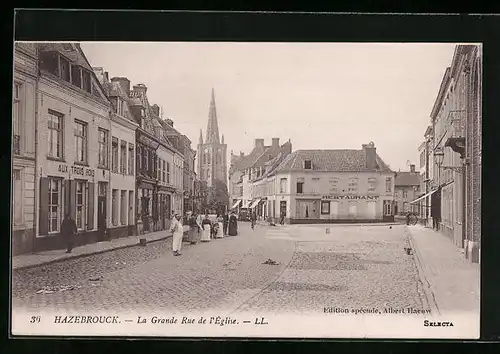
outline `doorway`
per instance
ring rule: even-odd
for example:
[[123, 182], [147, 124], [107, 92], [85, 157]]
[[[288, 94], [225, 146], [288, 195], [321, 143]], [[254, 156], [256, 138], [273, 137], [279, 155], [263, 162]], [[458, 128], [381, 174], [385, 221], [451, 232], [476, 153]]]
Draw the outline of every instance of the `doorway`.
[[367, 218], [370, 219], [376, 219], [376, 202], [367, 202]]
[[98, 240], [100, 241], [104, 241], [106, 237], [105, 237], [107, 214], [106, 201], [106, 197], [104, 196], [98, 196]]

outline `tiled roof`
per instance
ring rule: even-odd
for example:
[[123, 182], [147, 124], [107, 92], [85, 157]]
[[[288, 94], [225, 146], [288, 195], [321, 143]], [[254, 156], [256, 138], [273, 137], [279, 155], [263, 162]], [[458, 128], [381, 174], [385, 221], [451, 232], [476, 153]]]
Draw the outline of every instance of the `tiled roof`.
[[69, 43], [39, 43], [39, 51], [44, 52], [54, 51], [62, 54], [66, 57], [71, 61], [77, 65], [79, 65], [85, 68], [91, 72], [93, 72], [92, 68], [77, 47], [76, 48], [77, 44]]
[[304, 160], [312, 160], [312, 170], [319, 171], [359, 172], [379, 171], [382, 172], [391, 172], [389, 166], [385, 164], [377, 153], [377, 162], [379, 169], [375, 170], [366, 168], [365, 152], [362, 150], [297, 150], [291, 154], [278, 166], [277, 171], [304, 171]]
[[395, 186], [407, 186], [420, 185], [421, 180], [420, 175], [418, 172], [397, 172], [396, 175], [395, 182]]

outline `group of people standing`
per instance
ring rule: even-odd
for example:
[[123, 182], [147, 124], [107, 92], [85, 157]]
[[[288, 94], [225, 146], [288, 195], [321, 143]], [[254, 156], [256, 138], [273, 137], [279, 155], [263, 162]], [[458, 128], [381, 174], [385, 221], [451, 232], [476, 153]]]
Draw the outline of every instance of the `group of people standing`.
[[195, 214], [189, 210], [183, 219], [179, 213], [175, 213], [172, 222], [170, 230], [173, 234], [172, 243], [173, 252], [174, 256], [179, 256], [181, 251], [183, 238], [185, 233], [187, 234], [187, 241], [193, 245], [199, 242], [209, 242], [213, 239], [222, 238], [226, 236], [236, 236], [238, 233], [238, 219], [235, 212], [219, 214], [218, 213], [215, 220], [211, 220], [208, 214], [204, 214], [204, 218], [201, 214]]

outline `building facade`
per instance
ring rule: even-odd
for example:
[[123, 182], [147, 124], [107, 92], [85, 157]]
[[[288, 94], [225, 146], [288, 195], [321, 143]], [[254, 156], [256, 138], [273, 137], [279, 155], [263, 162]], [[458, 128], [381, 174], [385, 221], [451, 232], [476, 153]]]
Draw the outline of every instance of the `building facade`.
[[214, 187], [216, 180], [222, 181], [227, 186], [227, 146], [224, 142], [224, 134], [220, 140], [214, 90], [212, 90], [212, 95], [209, 110], [209, 114], [205, 140], [203, 140], [203, 135], [201, 129], [197, 150], [198, 162], [197, 160], [198, 170], [198, 178], [202, 181], [206, 181], [209, 188]]
[[184, 194], [183, 209], [184, 213], [188, 211], [192, 211], [197, 210], [195, 204], [195, 181], [197, 177], [195, 166], [196, 156], [196, 150], [192, 149], [191, 144], [191, 140], [185, 135], [181, 136], [182, 143], [184, 160], [183, 167], [183, 196]]
[[36, 222], [35, 201], [37, 197], [35, 193], [36, 155], [37, 142], [36, 129], [36, 106], [38, 71], [38, 48], [36, 44], [24, 43], [15, 43], [14, 50], [13, 103], [12, 128], [12, 154], [13, 158], [12, 177], [12, 211], [11, 215], [12, 225], [12, 252], [14, 256], [23, 253], [34, 251], [35, 230]]
[[[109, 74], [99, 67], [94, 69], [94, 73], [105, 90], [112, 107], [110, 115], [111, 123], [111, 146], [110, 189], [111, 193], [106, 210], [110, 213], [111, 221], [108, 229], [109, 239], [131, 236], [136, 234], [135, 215], [135, 182], [136, 178], [135, 171], [135, 132], [138, 126], [133, 117], [128, 102], [129, 98], [130, 84], [126, 78], [113, 78], [109, 81]], [[98, 209], [104, 208], [101, 204], [104, 196], [98, 196]]]
[[[431, 113], [432, 129], [428, 129], [425, 140], [429, 157], [427, 161], [429, 167], [427, 193], [414, 202], [420, 202], [424, 197], [431, 200], [431, 217], [438, 219], [439, 231], [450, 238], [458, 247], [464, 248], [466, 257], [473, 262], [479, 262], [480, 256], [481, 222], [481, 153], [482, 149], [481, 130], [482, 115], [481, 111], [482, 93], [481, 79], [482, 71], [482, 45], [457, 45], [450, 66], [446, 70]], [[430, 130], [432, 138], [427, 136]]]
[[275, 175], [275, 189], [276, 210], [285, 213], [285, 221], [289, 223], [326, 223], [349, 222], [378, 222], [394, 220], [394, 173], [377, 154], [374, 143], [363, 145], [362, 150], [299, 150], [292, 153], [277, 167]]
[[436, 189], [433, 178], [434, 164], [433, 153], [433, 133], [432, 126], [428, 126], [424, 134], [424, 140], [418, 148], [420, 159], [420, 196], [416, 196], [414, 200], [410, 202], [414, 211], [417, 210], [418, 212], [419, 223], [428, 227], [432, 227], [431, 208], [431, 198], [430, 193]]
[[408, 212], [420, 213], [418, 205], [409, 204], [414, 200], [421, 195], [421, 185], [420, 172], [415, 171], [415, 165], [410, 165], [410, 171], [398, 172], [396, 173], [394, 194], [395, 202], [394, 209], [394, 215], [404, 215]]
[[92, 69], [79, 45], [68, 43], [44, 43], [38, 45], [40, 59], [39, 64], [40, 72], [37, 103], [38, 110], [37, 167], [36, 183], [39, 190], [39, 196], [35, 208], [39, 211], [35, 247], [36, 251], [64, 247], [65, 241], [60, 233], [60, 226], [65, 213], [70, 213], [76, 222], [78, 234], [75, 240], [75, 246], [105, 239], [104, 228], [111, 226], [111, 216], [109, 212], [111, 188], [111, 121], [110, 117], [111, 105], [103, 88]]
[[183, 161], [183, 156], [170, 141], [164, 125], [169, 123], [162, 120], [159, 116], [159, 106], [149, 104], [147, 96], [147, 87], [143, 84], [133, 85], [133, 90], [131, 90], [129, 104], [135, 119], [139, 126], [136, 132], [136, 180], [137, 196], [136, 221], [139, 234], [168, 229], [170, 225], [172, 212], [182, 212], [182, 179], [179, 177]]

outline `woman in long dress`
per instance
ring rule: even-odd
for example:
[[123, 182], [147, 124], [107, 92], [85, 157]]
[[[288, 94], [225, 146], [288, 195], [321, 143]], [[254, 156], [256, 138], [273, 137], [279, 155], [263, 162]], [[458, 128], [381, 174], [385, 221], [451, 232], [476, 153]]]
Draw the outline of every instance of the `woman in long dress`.
[[216, 237], [219, 238], [223, 238], [224, 236], [223, 218], [220, 214], [217, 218], [218, 226], [217, 233]]
[[208, 214], [206, 214], [204, 219], [202, 222], [202, 227], [201, 242], [209, 242], [211, 238], [211, 222], [208, 216]]
[[237, 234], [237, 218], [234, 212], [232, 212], [230, 218], [229, 216], [228, 234], [230, 236], [236, 236]]
[[172, 220], [172, 225], [170, 230], [173, 234], [172, 241], [172, 247], [174, 256], [178, 256], [182, 254], [180, 253], [182, 245], [183, 233], [184, 233], [180, 215], [176, 214], [174, 218]]

